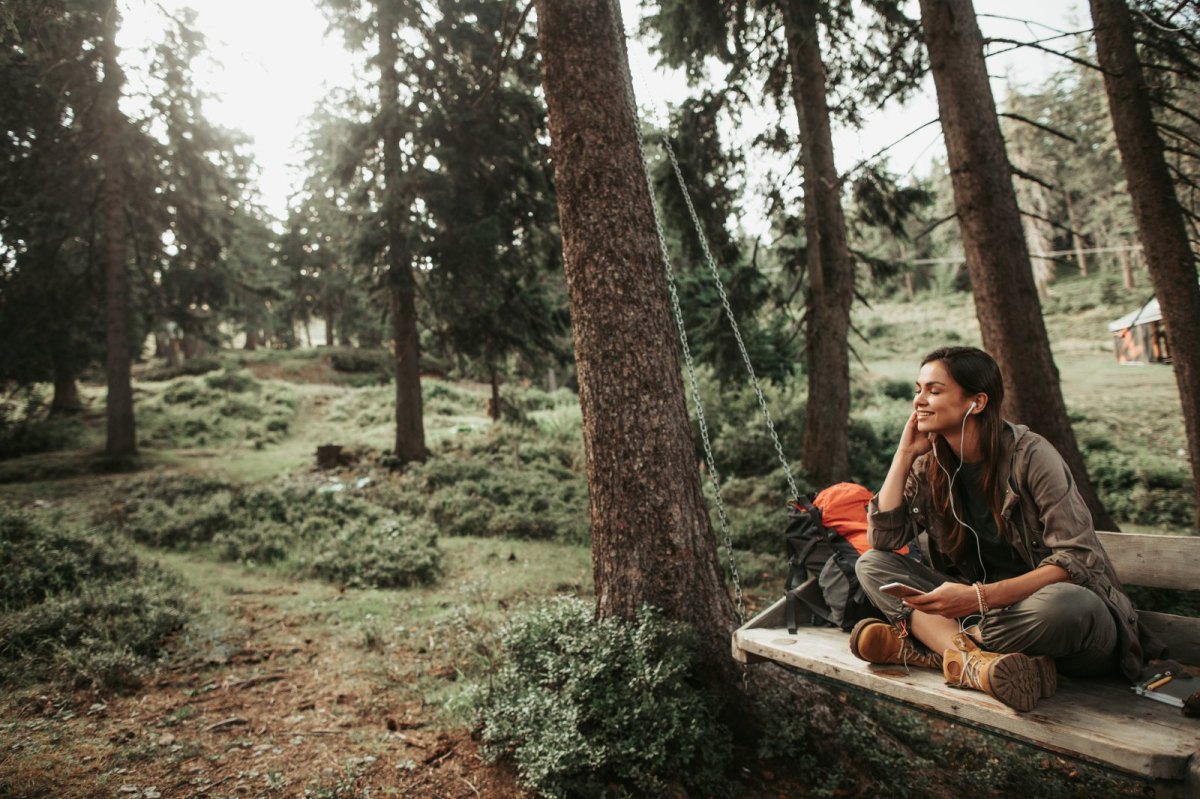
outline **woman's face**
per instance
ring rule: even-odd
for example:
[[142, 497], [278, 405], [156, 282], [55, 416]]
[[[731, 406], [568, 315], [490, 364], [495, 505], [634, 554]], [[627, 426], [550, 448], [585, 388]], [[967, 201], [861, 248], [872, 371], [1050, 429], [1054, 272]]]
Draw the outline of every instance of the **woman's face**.
[[916, 384], [914, 405], [917, 415], [917, 430], [923, 433], [956, 433], [963, 428], [964, 420], [969, 412], [973, 396], [966, 393], [953, 377], [942, 361], [932, 361], [922, 366]]

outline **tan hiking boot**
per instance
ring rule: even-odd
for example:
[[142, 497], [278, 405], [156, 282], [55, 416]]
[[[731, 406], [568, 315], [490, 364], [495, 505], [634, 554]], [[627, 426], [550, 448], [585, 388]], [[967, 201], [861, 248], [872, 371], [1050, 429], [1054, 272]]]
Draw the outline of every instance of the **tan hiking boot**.
[[1053, 662], [1049, 658], [1036, 659], [1020, 653], [1002, 654], [983, 651], [966, 633], [960, 633], [952, 638], [955, 648], [944, 651], [943, 672], [947, 685], [983, 691], [1004, 704], [1018, 711], [1032, 710], [1040, 698], [1051, 696], [1056, 688], [1056, 674]]
[[929, 651], [919, 644], [911, 640], [909, 636], [890, 624], [876, 619], [865, 619], [858, 622], [850, 633], [850, 647], [852, 654], [861, 659], [874, 664], [891, 664], [941, 669], [943, 659], [941, 655]]

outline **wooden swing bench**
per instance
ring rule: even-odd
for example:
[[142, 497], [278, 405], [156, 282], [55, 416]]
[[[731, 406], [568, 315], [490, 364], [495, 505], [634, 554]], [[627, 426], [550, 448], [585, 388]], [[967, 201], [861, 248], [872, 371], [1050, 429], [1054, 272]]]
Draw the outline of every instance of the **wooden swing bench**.
[[[1152, 781], [1156, 796], [1200, 797], [1200, 719], [1183, 717], [1179, 708], [1137, 696], [1124, 680], [1075, 680], [1060, 676], [1058, 692], [1027, 713], [1017, 713], [980, 692], [949, 688], [938, 673], [929, 669], [868, 665], [849, 652], [848, 635], [837, 628], [812, 626], [802, 617], [796, 635], [789, 634], [785, 620], [785, 600], [781, 599], [733, 633], [733, 657], [745, 665], [768, 660], [842, 687], [863, 690], [1048, 750]], [[1124, 584], [1187, 590], [1200, 589], [1200, 537], [1098, 533]], [[1200, 619], [1144, 611], [1140, 616], [1169, 645], [1171, 657], [1188, 665], [1200, 665]], [[1194, 683], [1200, 691], [1200, 676]]]

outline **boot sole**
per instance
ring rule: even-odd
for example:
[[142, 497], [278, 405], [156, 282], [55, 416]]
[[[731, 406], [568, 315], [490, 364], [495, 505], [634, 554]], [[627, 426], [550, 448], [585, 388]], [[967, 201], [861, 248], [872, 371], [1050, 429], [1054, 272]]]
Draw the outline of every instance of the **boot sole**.
[[1009, 707], [1022, 712], [1032, 710], [1043, 695], [1043, 687], [1042, 668], [1031, 658], [1023, 654], [1015, 653], [1000, 657], [990, 665], [988, 675], [989, 694]]
[[1049, 698], [1056, 692], [1057, 686], [1057, 674], [1056, 665], [1053, 659], [1048, 656], [1037, 656], [1032, 658], [1034, 664], [1038, 667], [1041, 686], [1040, 695], [1041, 698]]

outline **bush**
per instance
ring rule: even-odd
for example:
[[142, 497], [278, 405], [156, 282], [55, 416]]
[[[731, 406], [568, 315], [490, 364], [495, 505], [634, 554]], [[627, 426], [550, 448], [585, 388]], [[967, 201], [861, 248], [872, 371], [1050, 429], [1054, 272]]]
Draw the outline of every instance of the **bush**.
[[186, 376], [197, 376], [218, 370], [221, 366], [219, 360], [213, 357], [204, 357], [187, 360], [174, 366], [164, 366], [143, 370], [139, 376], [142, 381], [167, 381]]
[[341, 349], [333, 352], [330, 356], [330, 364], [335, 371], [342, 373], [376, 375], [385, 382], [389, 379], [393, 368], [393, 362], [390, 354], [382, 350], [369, 350]]
[[291, 387], [278, 383], [262, 383], [245, 370], [228, 370], [204, 377], [183, 377], [170, 382], [155, 396], [140, 400], [137, 407], [142, 445], [185, 448], [244, 442], [256, 447], [278, 442], [286, 434], [297, 405], [296, 393]]
[[574, 544], [589, 541], [589, 509], [586, 479], [577, 469], [582, 468], [582, 441], [534, 435], [531, 430], [500, 425], [482, 435], [467, 437], [425, 463], [411, 467], [400, 484], [380, 501], [399, 510], [418, 510], [443, 533], [459, 536], [503, 537], [561, 541]]
[[1132, 455], [1112, 449], [1110, 444], [1099, 448], [1089, 448], [1083, 452], [1090, 476], [1106, 508], [1117, 521], [1138, 524], [1157, 525], [1178, 531], [1191, 529], [1194, 518], [1194, 499], [1191, 489], [1191, 481], [1185, 467], [1149, 454]]
[[512, 757], [523, 784], [549, 797], [663, 795], [671, 784], [681, 784], [709, 796], [730, 792], [723, 772], [731, 757], [731, 736], [718, 720], [717, 702], [697, 687], [694, 677], [699, 665], [694, 634], [684, 626], [665, 621], [657, 613], [644, 609], [634, 623], [593, 619], [591, 607], [578, 599], [559, 600], [519, 617], [502, 631], [501, 638], [508, 658], [481, 704], [482, 736], [487, 754]]
[[287, 571], [354, 586], [393, 587], [432, 583], [440, 574], [442, 551], [437, 547], [435, 531], [424, 521], [406, 514], [392, 515], [384, 508], [356, 496], [318, 491], [311, 486], [240, 488], [203, 477], [150, 481], [154, 489], [136, 485], [118, 523], [135, 540], [152, 546], [186, 549], [210, 545], [220, 559], [257, 565], [282, 564]]
[[106, 537], [67, 528], [22, 513], [0, 510], [0, 595], [4, 599], [0, 619], [0, 681], [13, 683], [31, 679], [59, 678], [79, 687], [87, 685], [108, 689], [135, 687], [157, 660], [167, 638], [186, 623], [188, 612], [178, 584], [156, 568], [142, 565], [135, 556]]
[[78, 414], [68, 417], [49, 417], [48, 404], [40, 387], [35, 386], [0, 399], [0, 460], [32, 454], [78, 448], [82, 446], [85, 433], [84, 422]]

